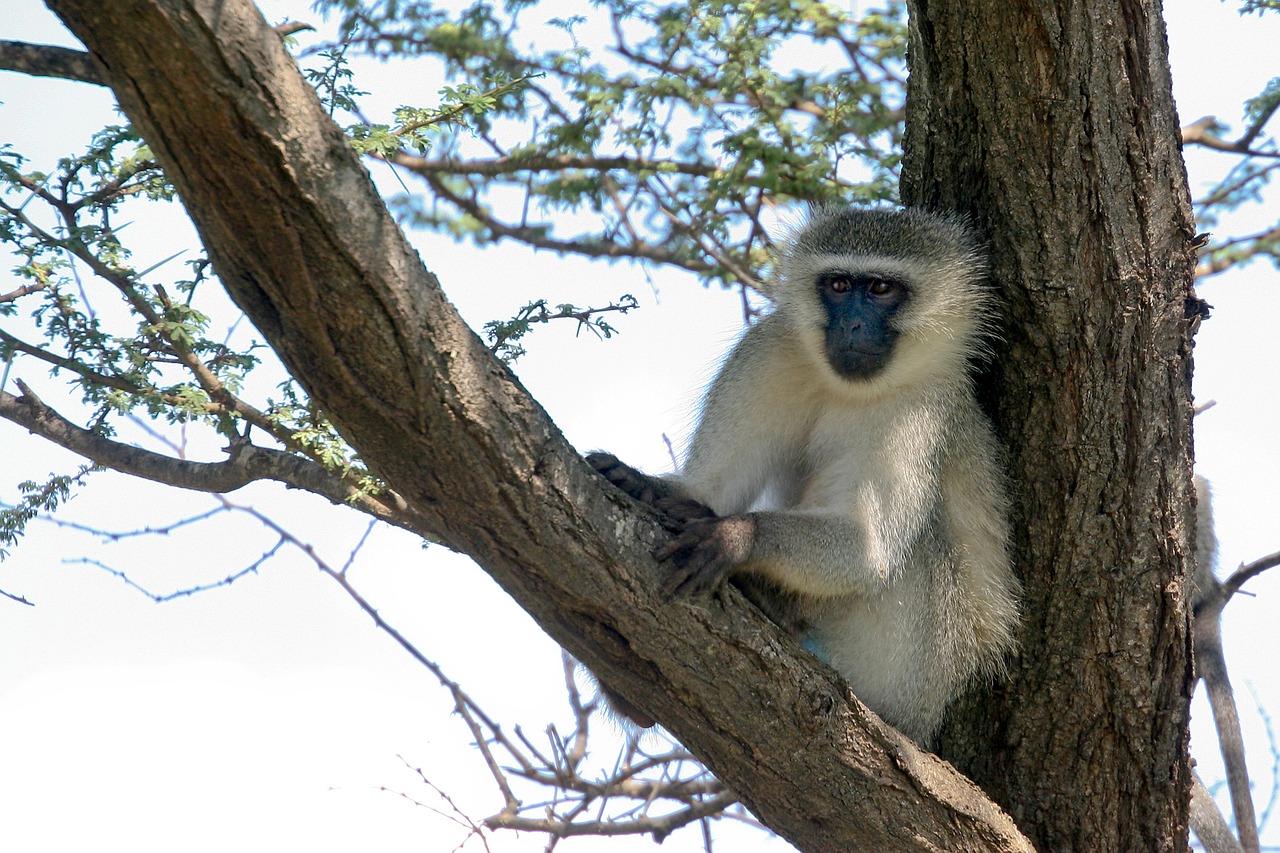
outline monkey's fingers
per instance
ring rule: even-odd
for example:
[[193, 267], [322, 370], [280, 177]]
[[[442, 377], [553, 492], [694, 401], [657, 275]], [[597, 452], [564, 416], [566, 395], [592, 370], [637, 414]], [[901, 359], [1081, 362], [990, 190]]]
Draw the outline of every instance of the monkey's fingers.
[[678, 533], [666, 542], [654, 549], [651, 553], [654, 558], [661, 562], [665, 562], [669, 561], [681, 551], [688, 550], [691, 546], [686, 534]]
[[586, 454], [585, 460], [599, 473], [611, 482], [615, 482], [616, 479], [625, 479], [626, 473], [634, 471], [614, 455], [606, 452], [597, 451]]
[[704, 548], [703, 553], [699, 553], [699, 546], [705, 544], [704, 538], [694, 531], [686, 530], [653, 551], [653, 555], [656, 559], [669, 565], [669, 574], [663, 579], [662, 592], [669, 599], [681, 596], [691, 595], [701, 590], [703, 583], [700, 579], [707, 561], [714, 554], [708, 554]]

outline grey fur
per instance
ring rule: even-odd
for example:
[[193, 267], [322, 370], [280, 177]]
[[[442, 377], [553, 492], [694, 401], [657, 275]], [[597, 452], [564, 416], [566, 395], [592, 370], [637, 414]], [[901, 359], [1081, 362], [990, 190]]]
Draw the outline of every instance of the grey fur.
[[[816, 212], [793, 240], [782, 261], [776, 309], [745, 333], [710, 386], [684, 467], [674, 478], [649, 478], [603, 454], [593, 455], [591, 462], [621, 488], [662, 508], [679, 504], [676, 539], [657, 554], [674, 565], [672, 590], [697, 592], [724, 574], [746, 572], [783, 589], [791, 631], [848, 679], [859, 698], [907, 735], [925, 743], [938, 728], [948, 702], [976, 678], [997, 675], [1014, 644], [1019, 588], [1007, 557], [1007, 502], [997, 442], [973, 395], [968, 362], [981, 349], [991, 305], [974, 242], [960, 221], [913, 211], [842, 209]], [[822, 346], [828, 318], [817, 290], [818, 276], [832, 273], [885, 275], [907, 283], [908, 300], [888, 321], [898, 334], [885, 366], [871, 378], [845, 379], [830, 366]], [[717, 518], [692, 517], [689, 499], [710, 508]]]

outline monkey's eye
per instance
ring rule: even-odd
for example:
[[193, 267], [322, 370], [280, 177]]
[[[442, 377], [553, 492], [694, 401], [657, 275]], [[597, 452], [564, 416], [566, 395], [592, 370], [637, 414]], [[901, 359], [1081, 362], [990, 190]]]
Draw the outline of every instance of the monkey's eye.
[[898, 288], [899, 284], [892, 280], [880, 278], [870, 278], [867, 283], [867, 290], [870, 294], [878, 296], [884, 296], [895, 292]]
[[819, 289], [827, 293], [844, 294], [859, 291], [871, 296], [880, 297], [892, 296], [901, 293], [904, 284], [895, 278], [871, 273], [854, 273], [839, 271], [830, 271], [820, 275], [817, 282]]
[[838, 274], [834, 274], [826, 277], [822, 284], [831, 291], [838, 293], [844, 293], [848, 292], [854, 288], [854, 282], [852, 278], [846, 275]]

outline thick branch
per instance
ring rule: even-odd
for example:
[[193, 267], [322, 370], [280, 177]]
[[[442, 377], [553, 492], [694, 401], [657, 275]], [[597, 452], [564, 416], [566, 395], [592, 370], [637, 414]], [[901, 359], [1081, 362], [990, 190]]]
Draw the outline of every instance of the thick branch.
[[[53, 77], [106, 86], [101, 70], [96, 66], [90, 53], [56, 46], [6, 40], [0, 40], [0, 71], [9, 70], [34, 76]], [[285, 22], [274, 28], [282, 38], [303, 31], [315, 29], [311, 25], [301, 22]]]
[[35, 76], [55, 77], [100, 85], [104, 82], [100, 71], [88, 53], [71, 49], [53, 46], [11, 41], [0, 41], [0, 70], [8, 70]]
[[1038, 846], [1046, 850], [1185, 851], [1190, 779], [1186, 751], [1191, 672], [1185, 587], [1190, 549], [1190, 304], [1194, 237], [1159, 0], [1049, 0], [1023, 5], [994, 0], [910, 0], [908, 111], [900, 192], [906, 203], [967, 214], [988, 238], [991, 279], [1002, 292], [1001, 336], [985, 386], [993, 419], [1007, 444], [1016, 500], [1013, 547], [1026, 598], [1021, 645], [1006, 686], [954, 705], [942, 748], [1013, 813]]
[[542, 411], [463, 323], [385, 210], [367, 173], [250, 0], [48, 0], [100, 62], [121, 105], [176, 183], [225, 287], [362, 456], [422, 515], [424, 531], [473, 556], [553, 637], [625, 696], [659, 718], [772, 828], [806, 850], [1028, 850], [1028, 845], [1007, 817], [949, 765], [920, 751], [854, 701], [844, 683], [732, 595], [693, 606], [665, 603], [657, 593], [650, 550], [661, 529], [606, 486], [577, 455]]

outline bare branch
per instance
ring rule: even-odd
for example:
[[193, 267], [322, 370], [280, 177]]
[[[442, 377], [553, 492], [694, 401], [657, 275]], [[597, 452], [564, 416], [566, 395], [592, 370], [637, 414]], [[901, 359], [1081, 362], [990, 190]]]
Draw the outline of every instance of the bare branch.
[[297, 21], [287, 21], [274, 27], [275, 31], [283, 38], [304, 31], [314, 31], [315, 27], [308, 23]]
[[88, 52], [54, 46], [3, 40], [0, 44], [0, 69], [38, 76], [59, 78], [100, 85], [105, 85], [100, 71]]
[[417, 174], [453, 174], [491, 177], [526, 172], [573, 170], [600, 172], [618, 170], [633, 174], [642, 174], [646, 172], [683, 174], [701, 177], [724, 177], [725, 173], [720, 167], [707, 163], [621, 156], [605, 157], [592, 157], [576, 155], [551, 155], [535, 153], [481, 160], [464, 160], [452, 158], [426, 158], [399, 151], [390, 161]]
[[548, 818], [529, 818], [503, 814], [486, 819], [486, 824], [491, 827], [547, 833], [560, 838], [586, 835], [609, 836], [651, 834], [656, 842], [661, 842], [674, 831], [697, 820], [720, 813], [726, 808], [737, 802], [736, 796], [730, 792], [724, 792], [696, 805], [667, 816], [644, 818], [642, 825], [638, 820], [622, 821], [601, 820], [597, 821], [573, 822]]
[[34, 603], [19, 595], [0, 589], [0, 596], [3, 596], [16, 602], [30, 606], [34, 606]]
[[[1223, 584], [1216, 577], [1212, 569], [1217, 560], [1217, 541], [1213, 528], [1213, 516], [1209, 485], [1203, 477], [1195, 476], [1197, 519], [1195, 585], [1193, 615], [1194, 669], [1206, 688], [1223, 758], [1239, 840], [1238, 849], [1219, 844], [1221, 850], [1241, 849], [1246, 853], [1258, 853], [1260, 846], [1256, 813], [1253, 801], [1239, 714], [1222, 644], [1221, 619], [1223, 609], [1239, 586], [1269, 560], [1280, 563], [1280, 553], [1237, 571]], [[1204, 804], [1196, 805], [1197, 792], [1193, 788], [1193, 812], [1202, 825], [1196, 825], [1197, 834], [1210, 851], [1215, 849], [1206, 837], [1220, 834]], [[1198, 778], [1193, 780], [1193, 786], [1199, 784]]]
[[1251, 796], [1245, 752], [1237, 707], [1222, 646], [1220, 625], [1221, 607], [1229, 596], [1221, 596], [1221, 586], [1216, 586], [1210, 591], [1200, 590], [1208, 596], [1197, 604], [1194, 614], [1194, 660], [1196, 671], [1205, 684], [1226, 769], [1233, 808], [1240, 837], [1240, 847], [1247, 853], [1257, 853], [1259, 846], [1256, 816]]
[[[466, 838], [479, 837], [486, 850], [490, 850], [483, 823], [478, 823], [465, 813], [446, 792], [430, 780], [420, 767], [410, 767], [420, 780], [448, 805], [452, 813], [437, 809], [413, 799], [403, 792], [394, 792], [399, 796], [438, 814], [468, 830]], [[465, 840], [453, 849], [459, 850], [466, 844]], [[408, 762], [401, 757], [402, 761], [408, 766]]]
[[[1253, 258], [1265, 247], [1280, 241], [1280, 225], [1268, 230], [1231, 239], [1205, 250], [1202, 261], [1196, 266], [1195, 275], [1197, 279], [1213, 276]], [[1246, 246], [1242, 250], [1230, 251], [1236, 246]]]
[[691, 256], [670, 252], [649, 243], [622, 244], [600, 239], [563, 240], [544, 236], [535, 228], [510, 225], [499, 220], [472, 199], [467, 199], [449, 188], [433, 174], [425, 173], [423, 177], [434, 193], [477, 220], [496, 236], [513, 238], [537, 248], [549, 250], [564, 254], [574, 254], [607, 259], [628, 258], [651, 261], [678, 267], [693, 272], [708, 272], [714, 269], [712, 265]]
[[1215, 116], [1205, 116], [1182, 129], [1182, 140], [1184, 145], [1197, 145], [1219, 151], [1247, 156], [1270, 158], [1280, 158], [1280, 152], [1272, 150], [1258, 150], [1250, 147], [1276, 109], [1278, 103], [1260, 117], [1240, 138], [1233, 142], [1224, 140], [1213, 132], [1219, 125]]
[[1239, 591], [1243, 584], [1260, 574], [1266, 570], [1280, 565], [1280, 552], [1276, 552], [1241, 566], [1226, 579], [1221, 582], [1225, 601], [1228, 600]]
[[[0, 71], [12, 71], [38, 77], [52, 77], [99, 85], [106, 85], [100, 70], [89, 52], [55, 46], [7, 40], [0, 40]], [[282, 38], [302, 31], [315, 30], [311, 24], [289, 21], [273, 28]]]
[[1193, 770], [1189, 819], [1198, 840], [1207, 853], [1243, 853], [1242, 849], [1222, 814], [1197, 773]]
[[22, 286], [8, 293], [0, 294], [0, 303], [11, 303], [27, 295], [41, 291], [46, 289], [50, 286], [48, 282], [37, 282], [37, 283]]
[[158, 593], [137, 582], [125, 571], [117, 569], [97, 559], [87, 558], [70, 559], [64, 562], [75, 564], [81, 564], [94, 566], [119, 579], [126, 585], [142, 594], [156, 603], [161, 603], [192, 596], [215, 589], [228, 586], [245, 577], [258, 573], [259, 568], [278, 553], [286, 541], [278, 539], [275, 544], [249, 565], [218, 580], [183, 588], [167, 593]]

